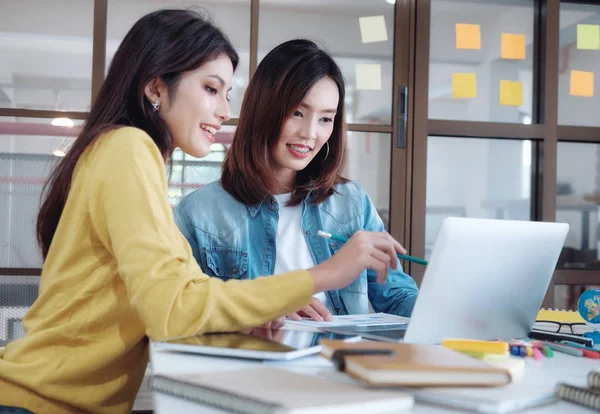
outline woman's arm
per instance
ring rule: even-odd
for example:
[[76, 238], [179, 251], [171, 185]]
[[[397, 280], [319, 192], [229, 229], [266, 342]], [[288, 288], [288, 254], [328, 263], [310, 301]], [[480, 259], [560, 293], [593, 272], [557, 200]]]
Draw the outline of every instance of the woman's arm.
[[93, 155], [94, 172], [90, 185], [90, 214], [96, 230], [103, 244], [115, 258], [118, 272], [124, 283], [127, 296], [146, 326], [148, 336], [157, 339], [208, 332], [232, 331], [259, 325], [305, 306], [310, 302], [315, 286], [312, 275], [305, 270], [249, 281], [230, 281], [225, 283], [218, 279], [209, 277], [202, 272], [194, 259], [189, 245], [176, 226], [167, 198], [167, 184], [162, 157], [151, 138], [141, 131], [124, 127], [108, 142], [102, 144]]
[[[403, 316], [410, 316], [416, 300], [418, 289], [413, 279], [407, 274], [403, 270], [399, 260], [397, 269], [390, 269], [385, 284], [377, 284], [376, 273], [369, 269], [367, 270], [368, 286], [368, 293], [369, 299], [373, 308], [376, 312], [383, 312]], [[366, 193], [361, 188], [364, 206], [364, 219], [363, 230], [379, 232], [385, 232], [385, 228], [383, 222], [378, 214], [372, 201]]]

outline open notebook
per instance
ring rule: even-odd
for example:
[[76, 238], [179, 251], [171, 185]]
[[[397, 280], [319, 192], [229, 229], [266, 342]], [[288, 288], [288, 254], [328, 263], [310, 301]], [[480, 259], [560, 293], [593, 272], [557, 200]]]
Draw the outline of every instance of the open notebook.
[[152, 377], [152, 387], [155, 391], [190, 401], [201, 405], [239, 413], [315, 414], [320, 413], [337, 414], [398, 412], [413, 407], [413, 398], [404, 392], [396, 391], [370, 390], [357, 385], [332, 381], [312, 376], [308, 376], [270, 367], [260, 367], [223, 372], [201, 373], [203, 374], [159, 375]]
[[504, 387], [494, 388], [432, 388], [416, 391], [413, 395], [417, 401], [462, 410], [491, 414], [503, 414], [515, 412], [541, 405], [557, 402], [557, 397], [552, 388], [543, 385], [537, 386], [524, 386], [518, 383], [513, 383]]

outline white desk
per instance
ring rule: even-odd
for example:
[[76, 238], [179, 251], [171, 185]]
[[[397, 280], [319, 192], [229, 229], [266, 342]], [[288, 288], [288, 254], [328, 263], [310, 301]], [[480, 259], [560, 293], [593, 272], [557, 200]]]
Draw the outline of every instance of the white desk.
[[[537, 384], [552, 389], [558, 381], [563, 381], [577, 385], [585, 385], [588, 372], [593, 369], [600, 369], [600, 361], [584, 358], [578, 358], [556, 353], [554, 358], [544, 358], [540, 362], [527, 357], [525, 374], [521, 381], [522, 386], [526, 387], [530, 384]], [[253, 367], [264, 363], [251, 361], [222, 358], [180, 354], [156, 350], [151, 344], [150, 350], [152, 370], [153, 374], [192, 373], [222, 371]], [[263, 364], [274, 364], [278, 367], [309, 375], [314, 375], [338, 381], [354, 381], [342, 373], [337, 372], [331, 363], [323, 357], [316, 355], [292, 361], [281, 363], [267, 362]], [[184, 413], [218, 413], [222, 412], [206, 408], [158, 393], [154, 393], [154, 413], [159, 414]], [[522, 412], [534, 414], [585, 414], [595, 412], [576, 405], [561, 401], [555, 404], [540, 407]], [[410, 413], [422, 414], [427, 413], [436, 414], [453, 413], [462, 412], [445, 408], [437, 407], [416, 402]]]

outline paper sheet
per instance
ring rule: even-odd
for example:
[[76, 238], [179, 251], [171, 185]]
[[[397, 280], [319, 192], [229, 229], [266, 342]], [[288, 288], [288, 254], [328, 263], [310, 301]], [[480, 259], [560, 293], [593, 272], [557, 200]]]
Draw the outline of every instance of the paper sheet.
[[499, 100], [499, 104], [503, 106], [521, 106], [523, 103], [523, 86], [522, 82], [514, 81], [502, 80], [500, 81]]
[[594, 96], [594, 72], [589, 72], [572, 70], [570, 76], [570, 89], [569, 94], [573, 96], [590, 97]]
[[306, 326], [317, 327], [350, 326], [370, 326], [394, 324], [408, 324], [409, 318], [383, 313], [372, 313], [370, 314], [344, 315], [334, 315], [332, 321], [328, 322], [318, 322], [308, 318], [300, 321], [286, 320], [286, 324], [294, 324]]
[[359, 17], [359, 23], [361, 35], [362, 43], [369, 43], [387, 41], [388, 39], [385, 21], [383, 14], [378, 16]]
[[476, 73], [452, 73], [452, 98], [477, 98]]
[[526, 44], [525, 35], [521, 34], [502, 33], [501, 40], [501, 59], [523, 60], [525, 59], [526, 49]]
[[455, 28], [456, 36], [456, 49], [464, 49], [481, 50], [481, 34], [480, 25], [476, 24], [456, 24]]
[[577, 49], [584, 50], [600, 50], [600, 25], [577, 24]]
[[382, 83], [381, 64], [356, 64], [356, 86], [357, 90], [382, 90]]

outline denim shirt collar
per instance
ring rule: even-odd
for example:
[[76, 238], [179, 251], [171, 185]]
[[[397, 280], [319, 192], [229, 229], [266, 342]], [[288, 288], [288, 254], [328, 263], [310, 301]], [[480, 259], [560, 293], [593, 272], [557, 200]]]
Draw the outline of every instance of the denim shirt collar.
[[[267, 195], [260, 203], [252, 205], [246, 205], [248, 212], [253, 219], [260, 210], [264, 204], [275, 204], [276, 202], [275, 198], [271, 195]], [[304, 197], [303, 202], [305, 206], [311, 200], [312, 190]]]

